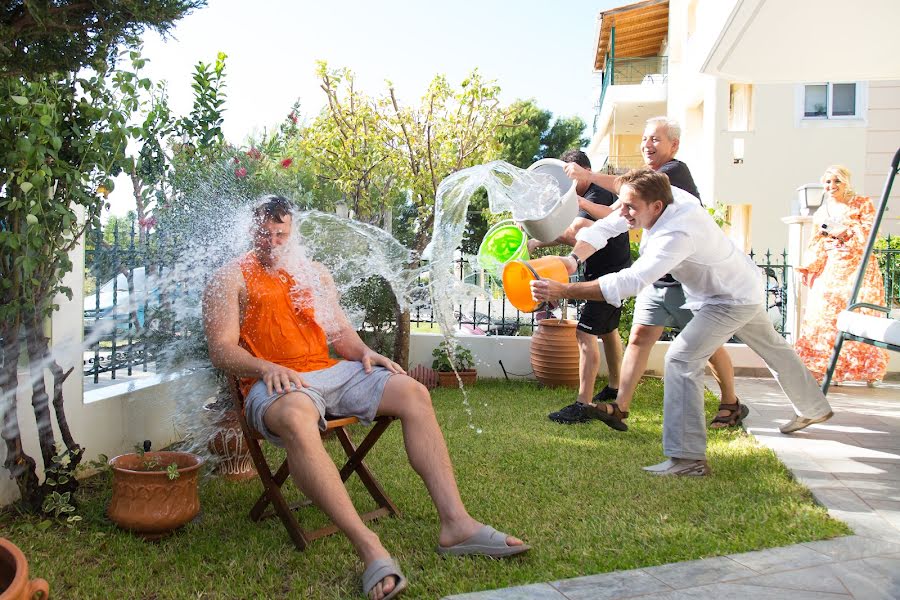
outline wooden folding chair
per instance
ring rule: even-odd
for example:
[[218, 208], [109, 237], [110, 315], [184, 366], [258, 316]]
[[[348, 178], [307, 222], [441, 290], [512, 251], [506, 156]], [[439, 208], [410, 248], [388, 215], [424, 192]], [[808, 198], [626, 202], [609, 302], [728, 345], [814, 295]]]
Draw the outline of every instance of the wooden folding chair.
[[[338, 528], [333, 524], [310, 530], [302, 528], [294, 513], [295, 509], [311, 505], [313, 501], [306, 499], [294, 505], [288, 505], [280, 489], [289, 476], [289, 466], [286, 457], [274, 475], [264, 455], [260, 443], [264, 438], [250, 426], [244, 413], [243, 398], [235, 378], [229, 378], [233, 402], [237, 412], [241, 428], [264, 489], [262, 494], [250, 511], [250, 519], [257, 521], [277, 515], [281, 520], [296, 548], [302, 552], [311, 541], [337, 532]], [[354, 445], [346, 428], [360, 421], [355, 417], [326, 417], [327, 427], [322, 436], [332, 433], [337, 437], [347, 457], [339, 472], [342, 481], [346, 482], [352, 474], [356, 473], [379, 508], [360, 515], [364, 522], [387, 516], [400, 515], [399, 511], [364, 462], [364, 458], [395, 418], [379, 416], [359, 446]], [[271, 503], [273, 510], [266, 510]]]

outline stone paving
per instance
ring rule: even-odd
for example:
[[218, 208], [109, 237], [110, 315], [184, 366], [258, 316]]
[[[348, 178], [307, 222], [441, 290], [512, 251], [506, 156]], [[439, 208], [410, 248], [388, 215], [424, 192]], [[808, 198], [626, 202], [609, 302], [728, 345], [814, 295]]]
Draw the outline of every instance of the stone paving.
[[832, 387], [828, 396], [836, 415], [829, 421], [786, 437], [777, 430], [791, 415], [793, 411], [773, 379], [738, 378], [737, 393], [752, 409], [745, 428], [762, 444], [773, 449], [798, 480], [805, 484], [832, 516], [850, 525], [855, 535], [779, 548], [652, 567], [452, 596], [447, 600], [610, 600], [624, 598], [658, 600], [752, 598], [756, 600], [781, 599], [900, 599], [900, 382], [886, 382], [872, 389], [860, 384]]

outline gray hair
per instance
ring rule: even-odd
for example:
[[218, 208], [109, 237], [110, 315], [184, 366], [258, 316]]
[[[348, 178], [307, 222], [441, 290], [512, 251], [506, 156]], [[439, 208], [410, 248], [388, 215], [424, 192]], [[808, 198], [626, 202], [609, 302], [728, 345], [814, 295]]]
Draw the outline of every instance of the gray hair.
[[645, 125], [657, 124], [661, 124], [665, 126], [668, 138], [672, 141], [676, 141], [680, 140], [681, 130], [680, 124], [676, 120], [663, 116], [658, 116], [647, 120]]

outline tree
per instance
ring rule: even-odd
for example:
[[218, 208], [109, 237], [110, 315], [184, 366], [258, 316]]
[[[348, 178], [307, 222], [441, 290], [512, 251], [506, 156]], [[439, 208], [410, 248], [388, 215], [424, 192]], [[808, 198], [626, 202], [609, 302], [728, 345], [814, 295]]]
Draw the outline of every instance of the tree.
[[586, 146], [589, 140], [581, 137], [586, 125], [580, 117], [558, 118], [554, 121], [552, 112], [539, 108], [533, 100], [519, 100], [509, 107], [506, 120], [498, 130], [498, 141], [501, 146], [501, 159], [521, 168], [526, 168], [536, 161], [548, 157], [558, 157], [567, 150]]
[[[111, 65], [117, 43], [132, 39], [147, 26], [165, 32], [177, 18], [203, 3], [174, 1], [15, 2], [0, 11], [0, 213], [0, 402], [3, 438], [7, 451], [4, 465], [15, 479], [25, 508], [37, 512], [51, 503], [69, 502], [78, 484], [72, 474], [84, 454], [68, 428], [63, 401], [63, 383], [76, 367], [64, 371], [51, 353], [44, 323], [57, 306], [53, 303], [57, 293], [72, 297], [72, 291], [62, 285], [62, 279], [72, 268], [69, 255], [87, 228], [97, 228], [106, 190], [112, 189], [111, 177], [119, 172], [130, 132], [127, 116], [137, 100], [127, 87], [112, 87], [118, 72]], [[17, 416], [18, 360], [24, 353], [30, 370], [31, 401], [37, 425], [40, 450], [46, 476], [43, 483], [38, 479], [35, 460], [24, 452]], [[52, 416], [62, 437], [62, 448], [56, 449]], [[48, 370], [52, 381], [52, 399], [44, 382]]]
[[206, 0], [58, 0], [53, 2], [24, 0], [12, 0], [0, 9], [0, 76], [26, 76], [32, 78], [45, 74], [75, 72], [86, 66], [102, 72], [113, 60], [120, 45], [131, 45], [148, 28], [165, 35], [176, 21], [197, 8], [205, 6]]

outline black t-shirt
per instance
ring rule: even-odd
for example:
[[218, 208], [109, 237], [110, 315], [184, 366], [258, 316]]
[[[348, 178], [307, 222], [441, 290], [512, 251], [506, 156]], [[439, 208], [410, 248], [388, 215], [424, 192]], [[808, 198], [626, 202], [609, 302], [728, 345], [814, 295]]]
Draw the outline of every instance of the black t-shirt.
[[[686, 164], [676, 159], [672, 159], [660, 167], [657, 171], [659, 173], [664, 173], [668, 176], [671, 185], [689, 193], [700, 199], [699, 191], [696, 186], [689, 169]], [[701, 206], [703, 205], [701, 200]]]
[[[657, 172], [666, 174], [669, 178], [671, 185], [687, 192], [700, 199], [700, 196], [689, 169], [686, 164], [676, 159], [672, 159], [660, 167]], [[653, 283], [655, 287], [668, 287], [679, 284], [670, 274], [668, 274]], [[703, 206], [702, 199], [699, 203]]]
[[[585, 262], [585, 280], [594, 280], [603, 275], [619, 271], [631, 265], [631, 259], [628, 233], [627, 232], [610, 239], [605, 247], [591, 255]], [[616, 195], [595, 184], [591, 184], [582, 197], [591, 202], [598, 205], [611, 206], [617, 199]], [[594, 221], [593, 217], [584, 210], [580, 210], [577, 216]]]

